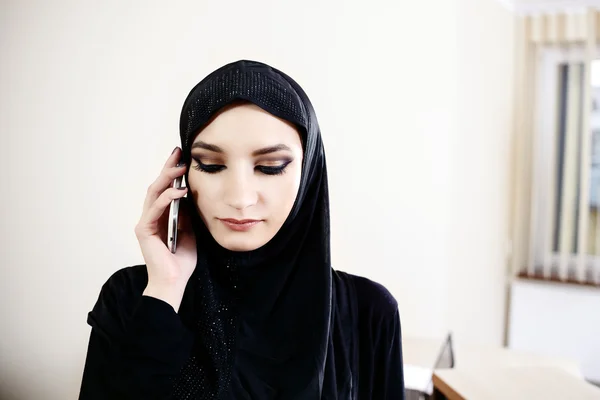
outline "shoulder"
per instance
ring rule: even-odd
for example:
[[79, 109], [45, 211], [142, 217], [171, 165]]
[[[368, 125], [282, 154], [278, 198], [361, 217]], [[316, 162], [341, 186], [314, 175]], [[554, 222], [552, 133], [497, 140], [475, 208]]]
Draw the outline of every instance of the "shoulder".
[[398, 304], [396, 299], [385, 286], [377, 282], [362, 276], [355, 275], [340, 271], [334, 271], [335, 280], [346, 286], [351, 285], [354, 289], [356, 299], [356, 303], [359, 314], [363, 315], [367, 314], [373, 317], [388, 318], [394, 318], [398, 312]]
[[148, 277], [146, 265], [136, 265], [122, 268], [113, 273], [102, 286], [101, 295], [104, 294], [126, 295], [130, 293], [134, 295], [142, 293], [146, 285], [147, 285]]
[[146, 265], [136, 265], [119, 269], [110, 276], [102, 286], [96, 302], [88, 315], [88, 323], [94, 327], [109, 319], [114, 319], [119, 320], [131, 314], [138, 302], [147, 284], [148, 279]]

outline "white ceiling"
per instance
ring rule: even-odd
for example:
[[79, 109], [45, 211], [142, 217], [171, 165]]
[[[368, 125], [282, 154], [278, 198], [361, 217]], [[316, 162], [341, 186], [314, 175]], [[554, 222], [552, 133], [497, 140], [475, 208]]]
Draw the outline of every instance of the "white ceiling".
[[579, 10], [588, 7], [600, 8], [600, 0], [497, 0], [512, 10], [518, 13], [525, 13], [550, 12], [574, 10]]

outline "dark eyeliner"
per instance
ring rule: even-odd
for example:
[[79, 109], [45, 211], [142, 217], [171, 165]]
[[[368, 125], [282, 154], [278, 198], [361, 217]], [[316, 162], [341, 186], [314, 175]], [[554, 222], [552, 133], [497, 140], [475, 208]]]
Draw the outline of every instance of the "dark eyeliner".
[[268, 175], [280, 175], [284, 173], [285, 172], [285, 168], [293, 161], [291, 159], [280, 166], [274, 167], [261, 166], [257, 166], [256, 169], [260, 171], [262, 173]]
[[194, 169], [200, 171], [208, 173], [216, 173], [224, 169], [226, 167], [222, 165], [212, 164], [204, 164], [199, 160], [195, 158], [192, 159], [198, 164], [191, 167], [194, 168]]

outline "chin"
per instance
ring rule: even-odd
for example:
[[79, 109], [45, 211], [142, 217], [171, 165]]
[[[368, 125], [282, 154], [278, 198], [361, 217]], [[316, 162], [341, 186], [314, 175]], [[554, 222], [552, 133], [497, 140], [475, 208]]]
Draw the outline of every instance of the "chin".
[[251, 240], [251, 237], [243, 238], [245, 237], [235, 237], [237, 238], [229, 237], [220, 237], [217, 241], [221, 246], [228, 250], [236, 252], [243, 252], [255, 250], [263, 246], [265, 243], [258, 243], [254, 240]]

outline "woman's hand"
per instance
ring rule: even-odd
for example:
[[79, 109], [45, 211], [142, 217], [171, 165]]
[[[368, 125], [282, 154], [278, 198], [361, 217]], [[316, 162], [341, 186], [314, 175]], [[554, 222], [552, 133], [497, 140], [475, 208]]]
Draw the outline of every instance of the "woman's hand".
[[[174, 179], [185, 174], [186, 165], [178, 166], [178, 162], [181, 156], [181, 150], [176, 148], [165, 164], [159, 176], [148, 188], [141, 218], [135, 228], [135, 232], [148, 270], [148, 284], [143, 294], [163, 300], [170, 304], [178, 312], [186, 285], [196, 266], [197, 258], [196, 242], [190, 219], [190, 207], [193, 207], [184, 196], [188, 191], [187, 187], [180, 189], [172, 187]], [[180, 198], [180, 203], [177, 245], [175, 254], [171, 253], [167, 245], [168, 218], [171, 201]]]

